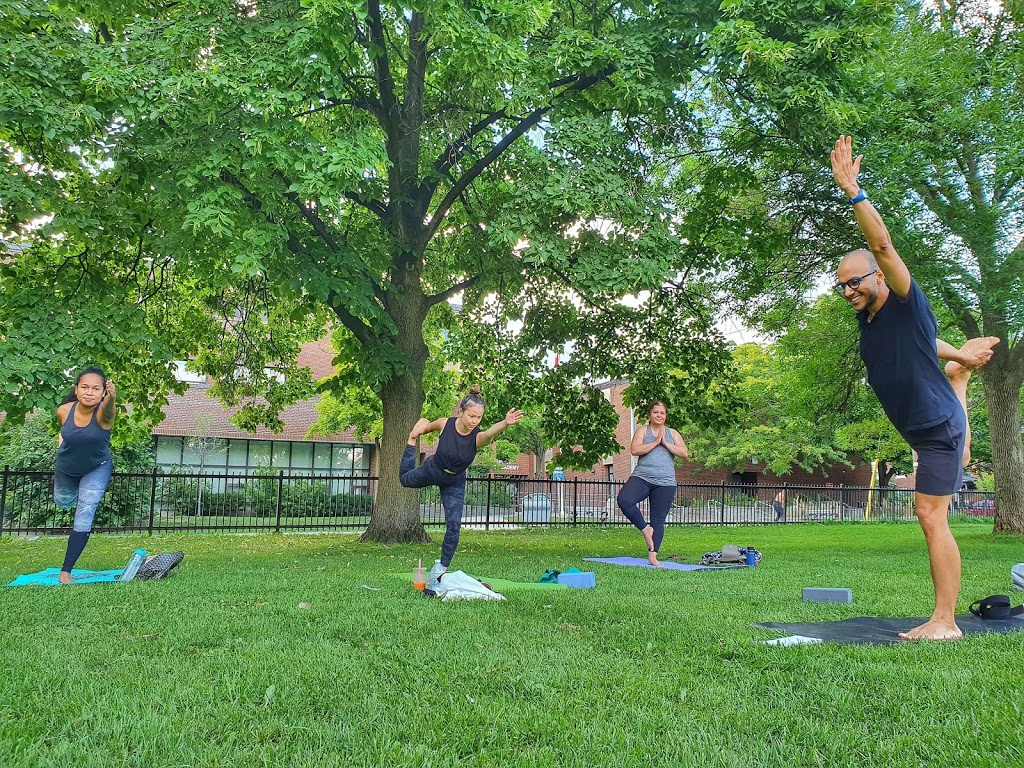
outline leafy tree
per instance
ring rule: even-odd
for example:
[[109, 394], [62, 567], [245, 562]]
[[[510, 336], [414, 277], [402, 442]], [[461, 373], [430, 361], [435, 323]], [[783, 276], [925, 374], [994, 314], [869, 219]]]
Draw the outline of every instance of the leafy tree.
[[[1024, 532], [1024, 452], [1021, 441], [1021, 387], [1024, 382], [1024, 351], [1019, 343], [1023, 326], [1020, 301], [1024, 248], [1019, 231], [1024, 212], [1024, 167], [1020, 75], [1024, 66], [1020, 3], [824, 3], [824, 24], [808, 26], [801, 5], [734, 0], [725, 8], [729, 20], [718, 27], [713, 43], [723, 56], [745, 61], [716, 93], [724, 115], [712, 139], [743, 158], [744, 168], [709, 172], [722, 183], [723, 211], [738, 211], [746, 232], [765, 231], [765, 242], [749, 236], [750, 250], [742, 255], [743, 235], [733, 234], [722, 243], [725, 256], [740, 266], [727, 284], [728, 293], [751, 321], [779, 330], [805, 304], [804, 293], [820, 275], [831, 272], [839, 254], [862, 243], [843, 200], [836, 194], [827, 171], [827, 154], [838, 133], [854, 133], [865, 156], [863, 182], [881, 209], [898, 249], [938, 312], [949, 316], [960, 338], [994, 334], [1004, 340], [979, 378], [983, 384], [1000, 505], [995, 529]], [[861, 30], [856, 55], [845, 56], [841, 49], [851, 41], [840, 29]]]

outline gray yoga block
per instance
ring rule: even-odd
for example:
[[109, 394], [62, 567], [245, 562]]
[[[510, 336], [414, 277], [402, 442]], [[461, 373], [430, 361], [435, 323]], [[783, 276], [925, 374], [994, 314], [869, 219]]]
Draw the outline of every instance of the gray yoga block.
[[814, 602], [841, 603], [852, 603], [852, 590], [845, 588], [811, 588], [803, 588], [802, 593], [803, 599]]

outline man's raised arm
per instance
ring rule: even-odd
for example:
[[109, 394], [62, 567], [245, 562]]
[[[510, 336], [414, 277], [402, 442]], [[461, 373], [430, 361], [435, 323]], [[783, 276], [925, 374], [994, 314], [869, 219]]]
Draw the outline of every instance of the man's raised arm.
[[860, 228], [865, 236], [869, 247], [884, 275], [889, 288], [901, 298], [906, 298], [911, 288], [911, 274], [893, 246], [887, 229], [878, 212], [868, 200], [858, 182], [858, 178], [862, 156], [852, 157], [852, 137], [840, 135], [830, 156], [834, 177], [837, 184], [850, 199]]

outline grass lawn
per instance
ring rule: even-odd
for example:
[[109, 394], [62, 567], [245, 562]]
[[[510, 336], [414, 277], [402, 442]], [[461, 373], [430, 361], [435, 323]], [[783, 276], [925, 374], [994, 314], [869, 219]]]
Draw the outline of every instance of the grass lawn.
[[[839, 646], [767, 647], [758, 642], [773, 635], [750, 625], [759, 621], [831, 620], [860, 615], [927, 616], [932, 606], [924, 542], [916, 524], [845, 525], [669, 529], [662, 552], [697, 557], [726, 543], [757, 546], [766, 558], [758, 569], [712, 572], [662, 572], [593, 564], [599, 584], [595, 590], [507, 591], [508, 602], [447, 604], [422, 598], [410, 588], [415, 558], [432, 563], [437, 547], [358, 545], [350, 535], [94, 537], [80, 564], [85, 569], [119, 568], [136, 545], [158, 552], [183, 549], [187, 559], [167, 582], [0, 590], [0, 767], [167, 766], [831, 766], [1024, 766], [1024, 633], [967, 638], [959, 643], [864, 647]], [[454, 565], [476, 575], [536, 581], [545, 568], [582, 567], [581, 556], [643, 554], [639, 534], [626, 528], [465, 533]], [[1024, 540], [990, 535], [991, 523], [960, 523], [954, 528], [964, 556], [963, 609], [979, 596], [1008, 591], [1010, 565], [1024, 560]], [[61, 562], [64, 539], [0, 540], [0, 582]], [[852, 606], [802, 603], [802, 586], [849, 586], [855, 591]]]

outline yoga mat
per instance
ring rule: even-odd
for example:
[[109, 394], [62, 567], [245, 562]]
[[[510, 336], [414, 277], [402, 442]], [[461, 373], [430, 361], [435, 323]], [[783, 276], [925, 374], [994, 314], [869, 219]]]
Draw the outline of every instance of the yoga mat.
[[[731, 565], [711, 566], [693, 564], [685, 564], [662, 560], [662, 569], [684, 571], [718, 570], [750, 567], [742, 564]], [[659, 570], [642, 558], [621, 556], [612, 558], [584, 558], [585, 561], [603, 563], [615, 565], [643, 567]]]
[[[522, 582], [509, 580], [498, 578], [492, 578], [473, 576], [478, 581], [487, 583], [497, 592], [502, 592], [508, 590], [536, 590], [569, 589], [566, 585], [554, 583]], [[411, 587], [411, 575], [404, 573], [393, 573], [388, 576], [408, 579]]]
[[[927, 618], [894, 618], [858, 617], [840, 621], [809, 623], [775, 623], [767, 622], [754, 625], [767, 629], [785, 632], [791, 635], [839, 644], [890, 644], [907, 642], [898, 637], [898, 632], [905, 632], [926, 622]], [[1009, 619], [993, 619], [983, 620], [972, 615], [956, 616], [957, 624], [966, 636], [987, 633], [1008, 633], [1024, 630], [1024, 617], [1013, 617]], [[786, 644], [802, 644], [795, 642]]]
[[[36, 573], [20, 575], [7, 585], [12, 587], [32, 585], [51, 586], [61, 586], [59, 579], [60, 568], [46, 568]], [[107, 582], [114, 582], [124, 569], [96, 571], [73, 569], [71, 573], [74, 584], [89, 584]]]

